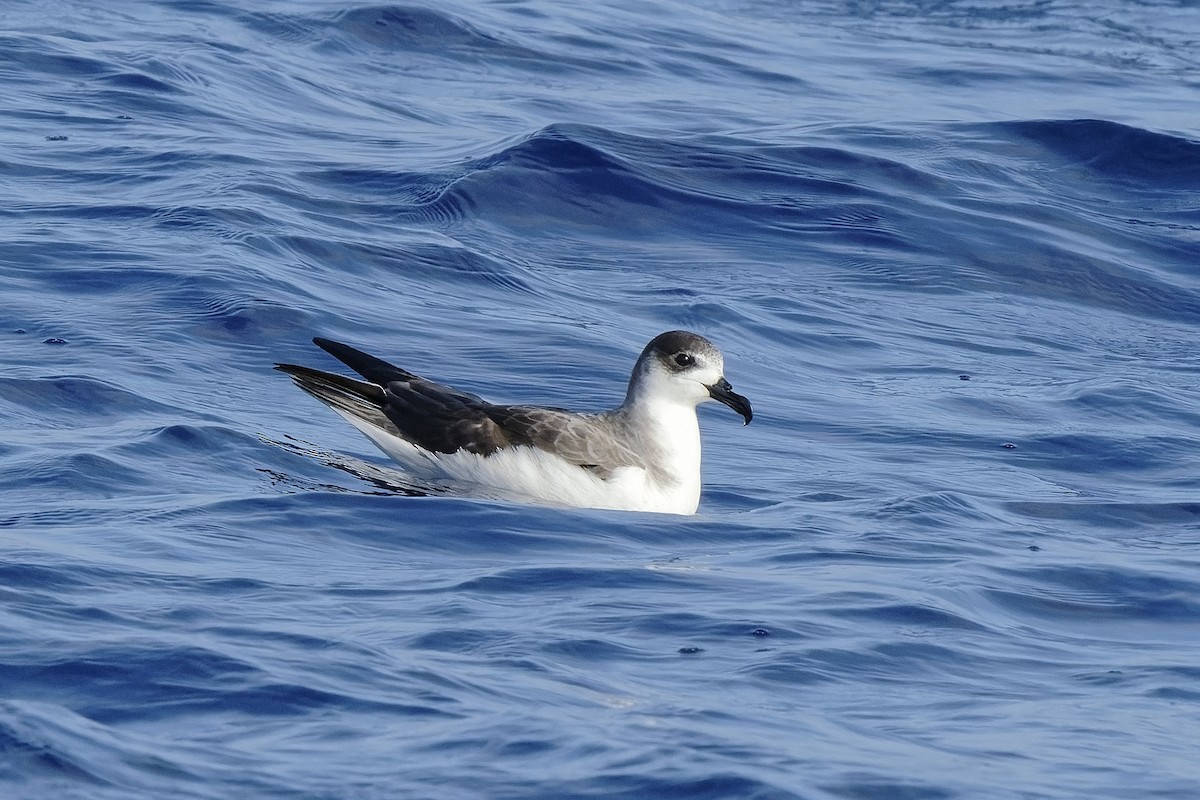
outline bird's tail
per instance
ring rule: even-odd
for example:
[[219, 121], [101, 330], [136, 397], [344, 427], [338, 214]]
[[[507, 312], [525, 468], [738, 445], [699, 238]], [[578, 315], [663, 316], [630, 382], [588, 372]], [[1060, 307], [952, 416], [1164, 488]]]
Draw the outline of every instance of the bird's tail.
[[303, 366], [290, 364], [276, 364], [275, 368], [289, 375], [297, 386], [341, 414], [362, 420], [376, 427], [398, 433], [383, 411], [386, 400], [384, 389], [379, 385]]

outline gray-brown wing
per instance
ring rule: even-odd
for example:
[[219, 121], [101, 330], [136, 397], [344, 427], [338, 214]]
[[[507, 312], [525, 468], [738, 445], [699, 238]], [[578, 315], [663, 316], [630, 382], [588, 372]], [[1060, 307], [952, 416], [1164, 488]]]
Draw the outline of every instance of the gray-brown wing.
[[618, 468], [626, 466], [645, 467], [644, 460], [615, 435], [613, 427], [604, 416], [582, 415], [559, 409], [523, 406], [501, 406], [492, 405], [484, 409], [489, 418], [515, 442], [527, 444], [557, 455], [570, 462], [592, 470], [601, 477], [607, 478]]
[[612, 435], [612, 428], [600, 417], [575, 414], [566, 410], [540, 407], [494, 405], [475, 397], [414, 376], [408, 380], [390, 382], [384, 388], [385, 396], [384, 413], [409, 441], [434, 452], [451, 453], [461, 450], [486, 456], [508, 447], [531, 446], [554, 454], [605, 477], [621, 466], [643, 466], [641, 459]]
[[529, 446], [552, 452], [605, 478], [620, 466], [644, 466], [641, 459], [614, 437], [611, 424], [602, 416], [577, 415], [562, 409], [493, 405], [476, 396], [430, 381], [350, 346], [318, 337], [312, 341], [366, 378], [369, 384], [305, 368], [281, 364], [306, 390], [334, 406], [393, 431], [426, 450], [449, 454], [461, 450], [485, 456], [513, 446]]

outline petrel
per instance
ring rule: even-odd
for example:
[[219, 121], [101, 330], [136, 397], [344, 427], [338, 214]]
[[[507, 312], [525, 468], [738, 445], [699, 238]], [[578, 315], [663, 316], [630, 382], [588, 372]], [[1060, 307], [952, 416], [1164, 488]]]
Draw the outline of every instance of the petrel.
[[294, 364], [277, 364], [299, 387], [332, 408], [414, 476], [433, 483], [485, 488], [489, 495], [561, 506], [694, 514], [701, 495], [701, 446], [696, 406], [712, 399], [731, 407], [750, 424], [752, 405], [725, 380], [723, 357], [717, 347], [701, 335], [679, 330], [662, 333], [647, 344], [632, 370], [624, 402], [613, 410], [585, 414], [554, 407], [498, 404], [418, 376], [347, 345], [317, 337], [312, 342], [359, 374], [362, 380]]

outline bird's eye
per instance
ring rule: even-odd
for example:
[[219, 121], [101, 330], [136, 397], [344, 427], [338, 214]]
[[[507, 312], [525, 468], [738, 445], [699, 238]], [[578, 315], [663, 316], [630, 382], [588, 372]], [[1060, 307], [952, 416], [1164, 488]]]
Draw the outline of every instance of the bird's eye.
[[684, 352], [679, 352], [673, 357], [674, 363], [680, 367], [689, 367], [695, 363], [695, 358], [691, 354]]

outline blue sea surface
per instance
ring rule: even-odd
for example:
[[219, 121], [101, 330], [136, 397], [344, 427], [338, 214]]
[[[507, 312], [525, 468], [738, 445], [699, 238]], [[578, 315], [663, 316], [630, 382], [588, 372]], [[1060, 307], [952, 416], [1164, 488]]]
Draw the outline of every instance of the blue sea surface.
[[[1112, 2], [675, 0], [458, 0], [391, 5], [315, 0], [8, 0], [0, 24], [0, 797], [24, 800], [307, 798], [882, 800], [1200, 798], [1200, 5], [1182, 0]], [[697, 517], [548, 508], [397, 490], [385, 456], [271, 367], [277, 360], [336, 368], [309, 340], [325, 335], [490, 399], [595, 410], [619, 403], [633, 360], [652, 335], [677, 327], [702, 332], [725, 350], [727, 377], [755, 406], [752, 426], [718, 405], [703, 408], [705, 493]]]

